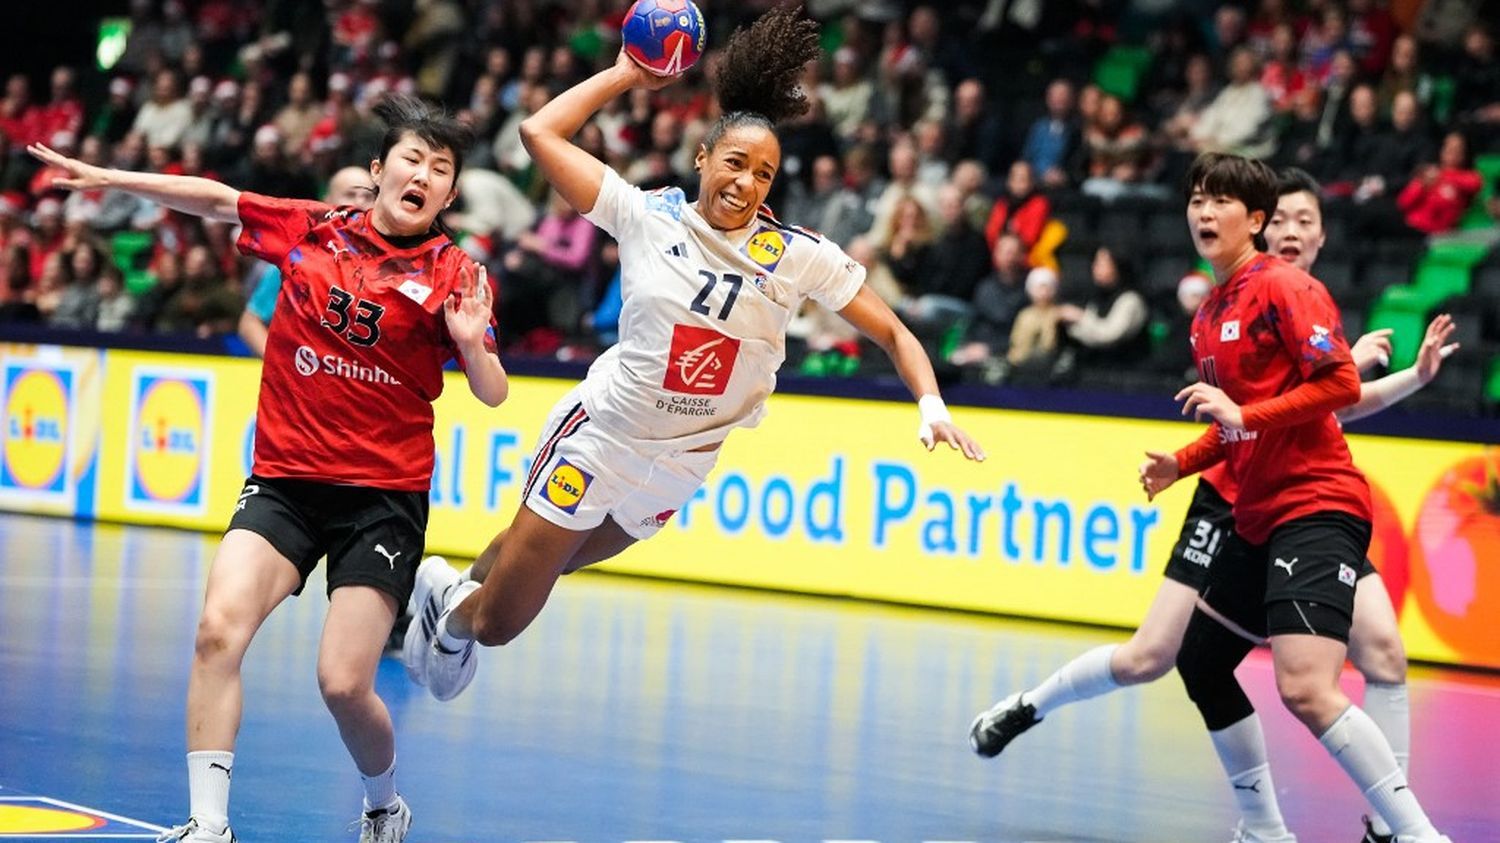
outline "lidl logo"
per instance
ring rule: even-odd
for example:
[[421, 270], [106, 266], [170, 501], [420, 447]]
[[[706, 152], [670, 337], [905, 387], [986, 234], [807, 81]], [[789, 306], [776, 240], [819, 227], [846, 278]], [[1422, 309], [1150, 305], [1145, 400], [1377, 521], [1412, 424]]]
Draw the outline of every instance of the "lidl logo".
[[557, 465], [549, 477], [543, 490], [544, 497], [552, 504], [568, 514], [574, 514], [593, 479], [592, 475], [571, 464], [564, 458], [560, 457]]
[[7, 363], [4, 369], [4, 390], [3, 445], [0, 449], [0, 490], [63, 495], [67, 492], [67, 470], [70, 456], [71, 420], [75, 374], [71, 369], [40, 366], [33, 361]]
[[211, 376], [206, 373], [141, 368], [132, 373], [131, 436], [128, 452], [127, 506], [146, 510], [201, 514], [204, 510], [208, 459], [208, 443]]
[[747, 241], [746, 254], [756, 263], [763, 267], [768, 271], [773, 272], [785, 254], [787, 244], [782, 234], [774, 229], [762, 228]]

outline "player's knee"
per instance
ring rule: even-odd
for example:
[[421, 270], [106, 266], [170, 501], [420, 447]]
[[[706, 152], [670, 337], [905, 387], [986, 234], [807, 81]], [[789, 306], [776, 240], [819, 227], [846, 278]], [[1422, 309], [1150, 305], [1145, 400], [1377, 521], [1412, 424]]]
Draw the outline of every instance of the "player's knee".
[[1162, 677], [1174, 667], [1179, 648], [1159, 643], [1144, 643], [1133, 641], [1117, 650], [1111, 662], [1111, 669], [1116, 682], [1122, 685], [1132, 685], [1153, 682]]
[[238, 661], [243, 655], [253, 633], [252, 625], [230, 612], [208, 605], [200, 616], [195, 643], [195, 656], [201, 662], [217, 662], [227, 659]]
[[1403, 643], [1398, 634], [1381, 634], [1373, 636], [1371, 640], [1361, 642], [1358, 648], [1351, 649], [1351, 660], [1367, 681], [1385, 684], [1401, 684], [1406, 681], [1407, 659]]
[[1332, 721], [1347, 704], [1336, 685], [1332, 685], [1321, 675], [1307, 674], [1277, 675], [1278, 692], [1285, 707], [1303, 723], [1313, 728]]
[[363, 677], [352, 671], [337, 669], [320, 669], [318, 675], [320, 693], [330, 711], [337, 712], [349, 709], [361, 703], [373, 690], [371, 678]]

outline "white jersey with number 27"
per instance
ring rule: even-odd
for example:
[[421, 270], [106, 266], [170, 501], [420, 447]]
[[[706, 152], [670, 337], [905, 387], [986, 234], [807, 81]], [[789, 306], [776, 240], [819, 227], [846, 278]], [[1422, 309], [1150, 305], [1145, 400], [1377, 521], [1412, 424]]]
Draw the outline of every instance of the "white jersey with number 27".
[[676, 187], [648, 193], [627, 183], [607, 167], [598, 200], [586, 217], [619, 242], [623, 303], [617, 343], [594, 362], [582, 387], [582, 399], [590, 417], [604, 429], [621, 436], [677, 449], [689, 449], [722, 440], [732, 428], [758, 424], [784, 358], [787, 325], [807, 297], [836, 312], [851, 302], [864, 282], [865, 269], [835, 244], [813, 233], [780, 223], [763, 209], [745, 229], [714, 230]]

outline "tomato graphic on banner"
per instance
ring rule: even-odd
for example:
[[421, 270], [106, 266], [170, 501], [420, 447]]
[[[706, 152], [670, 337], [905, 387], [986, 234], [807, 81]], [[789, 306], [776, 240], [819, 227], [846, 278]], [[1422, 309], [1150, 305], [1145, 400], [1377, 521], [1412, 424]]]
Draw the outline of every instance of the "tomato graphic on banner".
[[128, 508], [179, 514], [201, 514], [205, 509], [208, 464], [212, 376], [207, 373], [181, 370], [155, 370], [142, 368], [135, 371], [131, 388], [131, 420], [125, 502]]
[[70, 493], [69, 472], [75, 374], [70, 368], [52, 367], [38, 361], [12, 361], [5, 364], [3, 376], [4, 389], [3, 430], [3, 443], [0, 447], [0, 493], [25, 493], [31, 499], [43, 498], [65, 501]]
[[1496, 618], [1500, 618], [1500, 450], [1491, 449], [1483, 455], [1464, 459], [1448, 469], [1426, 495], [1419, 510], [1411, 546], [1411, 591], [1428, 623], [1441, 639], [1464, 657], [1465, 663], [1500, 668], [1500, 638], [1495, 635]]

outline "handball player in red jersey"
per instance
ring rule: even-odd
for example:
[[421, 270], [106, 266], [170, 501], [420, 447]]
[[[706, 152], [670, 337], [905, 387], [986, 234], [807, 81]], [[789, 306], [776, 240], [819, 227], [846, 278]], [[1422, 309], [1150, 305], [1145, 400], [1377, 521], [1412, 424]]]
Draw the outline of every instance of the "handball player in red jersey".
[[[1213, 420], [1203, 437], [1174, 454], [1152, 454], [1141, 470], [1142, 487], [1153, 497], [1178, 479], [1223, 462], [1238, 491], [1233, 503], [1234, 531], [1209, 573], [1202, 595], [1224, 619], [1270, 642], [1278, 689], [1286, 707], [1317, 737], [1401, 841], [1446, 842], [1422, 809], [1378, 724], [1344, 695], [1337, 682], [1346, 657], [1359, 574], [1369, 545], [1371, 508], [1368, 485], [1353, 464], [1335, 413], [1360, 401], [1361, 389], [1335, 306], [1324, 286], [1298, 267], [1265, 253], [1265, 229], [1277, 210], [1278, 177], [1266, 164], [1238, 156], [1208, 152], [1193, 163], [1187, 182], [1187, 219], [1198, 253], [1213, 266], [1216, 285], [1194, 319], [1190, 338], [1201, 381], [1178, 394], [1186, 413]], [[1199, 610], [1189, 623], [1176, 667], [1210, 731], [1217, 731], [1250, 714], [1232, 674], [1251, 644]]]
[[[1224, 622], [1221, 615], [1198, 597], [1234, 526], [1230, 502], [1237, 492], [1222, 463], [1202, 473], [1152, 605], [1136, 632], [1124, 644], [1099, 646], [1071, 660], [1034, 687], [1011, 694], [974, 719], [969, 731], [974, 751], [988, 758], [997, 755], [1009, 742], [1064, 705], [1158, 679], [1172, 669], [1183, 645], [1183, 636], [1197, 606]], [[1403, 771], [1408, 769], [1410, 740], [1409, 713], [1405, 684], [1406, 660], [1392, 604], [1373, 566], [1366, 559], [1356, 589], [1354, 620], [1350, 635], [1350, 660], [1366, 679], [1365, 708], [1391, 744]], [[1259, 718], [1245, 696], [1240, 709], [1246, 716], [1209, 733], [1230, 781], [1241, 816], [1240, 836], [1247, 843], [1290, 843], [1296, 839], [1286, 827], [1278, 805]], [[1290, 167], [1279, 175], [1277, 210], [1265, 229], [1270, 252], [1311, 273], [1325, 240], [1317, 182], [1300, 170]], [[1336, 413], [1341, 423], [1361, 418], [1399, 402], [1430, 382], [1457, 345], [1446, 344], [1455, 330], [1450, 316], [1438, 316], [1429, 328], [1414, 366], [1361, 385], [1361, 401]], [[1361, 372], [1389, 359], [1389, 330], [1366, 333], [1350, 350]], [[1390, 843], [1389, 830], [1372, 806], [1366, 825], [1367, 843]], [[1258, 637], [1239, 632], [1258, 644]]]
[[38, 144], [29, 149], [34, 156], [69, 173], [55, 184], [73, 190], [114, 189], [129, 192], [180, 212], [242, 225], [238, 248], [279, 267], [284, 281], [267, 341], [259, 398], [253, 464], [212, 565], [199, 626], [186, 703], [190, 818], [160, 839], [193, 843], [229, 843], [228, 796], [242, 706], [241, 662], [255, 632], [277, 604], [301, 590], [319, 559], [326, 555], [329, 607], [318, 658], [319, 688], [364, 782], [361, 843], [399, 843], [409, 830], [412, 813], [394, 789], [395, 742], [391, 716], [373, 688], [377, 665], [397, 612], [409, 597], [423, 548], [434, 456], [432, 403], [443, 390], [443, 366], [452, 358], [461, 363], [473, 394], [492, 407], [507, 397], [508, 379], [495, 351], [490, 289], [484, 274], [440, 229], [436, 218], [454, 199], [469, 129], [415, 99], [393, 96], [375, 109], [388, 126], [379, 156], [368, 165], [378, 195], [369, 210], [261, 196], [201, 178], [108, 170], [68, 159]]

